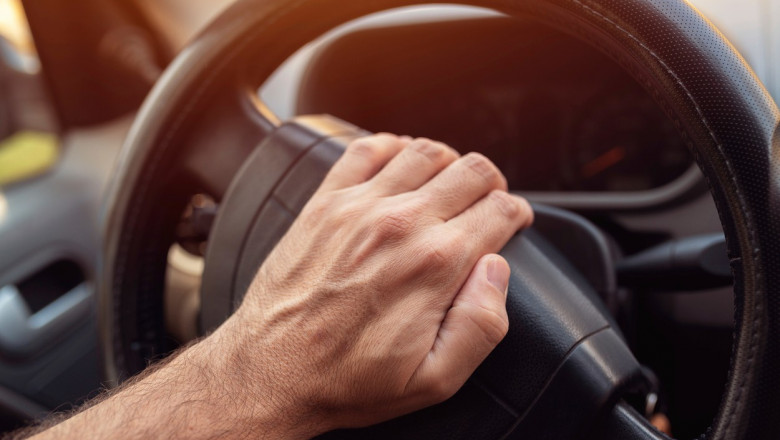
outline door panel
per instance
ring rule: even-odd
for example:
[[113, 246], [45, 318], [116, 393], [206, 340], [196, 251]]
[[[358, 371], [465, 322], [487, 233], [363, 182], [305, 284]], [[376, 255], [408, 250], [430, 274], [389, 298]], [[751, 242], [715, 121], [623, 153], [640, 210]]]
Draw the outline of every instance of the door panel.
[[94, 281], [99, 250], [99, 233], [101, 201], [114, 161], [132, 118], [126, 118], [102, 127], [72, 132], [63, 137], [61, 158], [54, 168], [42, 176], [14, 184], [2, 191], [7, 204], [5, 213], [0, 219], [0, 432], [11, 427], [23, 418], [35, 417], [69, 402], [78, 402], [94, 393], [100, 386], [100, 377], [95, 308]]

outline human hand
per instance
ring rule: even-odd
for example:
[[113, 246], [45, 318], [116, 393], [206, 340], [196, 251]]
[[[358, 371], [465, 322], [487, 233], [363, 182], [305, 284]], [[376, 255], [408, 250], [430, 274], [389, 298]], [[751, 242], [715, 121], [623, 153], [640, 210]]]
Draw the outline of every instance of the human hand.
[[506, 181], [497, 168], [480, 154], [460, 155], [442, 143], [383, 134], [354, 141], [260, 269], [238, 311], [203, 344], [211, 344], [214, 353], [228, 360], [224, 366], [225, 390], [244, 394], [241, 411], [249, 418], [260, 413], [285, 421], [283, 429], [306, 437], [339, 427], [357, 427], [376, 423], [443, 401], [455, 393], [504, 336], [509, 328], [504, 300], [510, 270], [504, 259], [494, 254], [521, 228], [531, 225], [533, 213], [525, 200], [506, 193]]
[[65, 421], [55, 418], [32, 430], [41, 439], [97, 437], [148, 438], [308, 438], [336, 428], [369, 425], [440, 402], [454, 394], [505, 335], [508, 325], [504, 299], [510, 270], [504, 258], [490, 253], [498, 251], [518, 229], [530, 225], [533, 215], [527, 202], [506, 192], [506, 182], [496, 167], [481, 155], [470, 154], [462, 157], [444, 144], [383, 134], [353, 142], [259, 271], [238, 311], [211, 335], [128, 381], [117, 391], [92, 400], [86, 408]]

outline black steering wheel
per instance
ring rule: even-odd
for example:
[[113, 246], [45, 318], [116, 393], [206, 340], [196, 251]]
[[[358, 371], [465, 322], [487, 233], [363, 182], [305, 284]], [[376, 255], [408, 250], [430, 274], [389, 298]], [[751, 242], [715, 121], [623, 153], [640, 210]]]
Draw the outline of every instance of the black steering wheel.
[[[149, 359], [170, 349], [163, 322], [163, 289], [167, 254], [181, 213], [192, 194], [204, 192], [219, 200], [219, 214], [210, 236], [202, 287], [201, 328], [205, 333], [231, 314], [259, 265], [313, 191], [346, 142], [366, 132], [334, 118], [311, 116], [280, 123], [257, 98], [257, 88], [294, 50], [341, 23], [379, 10], [425, 3], [411, 0], [238, 0], [179, 55], [147, 99], [127, 140], [110, 193], [105, 238], [100, 313], [107, 377], [117, 382], [143, 369]], [[708, 181], [722, 221], [735, 280], [736, 326], [730, 372], [720, 408], [706, 439], [780, 439], [780, 205], [778, 109], [742, 58], [712, 25], [684, 0], [470, 0], [453, 2], [496, 9], [508, 15], [530, 17], [585, 40], [613, 58], [651, 94], [687, 142]], [[531, 231], [513, 239], [503, 253], [513, 267], [509, 298], [510, 334], [455, 397], [442, 404], [368, 429], [327, 433], [328, 438], [440, 438], [444, 439], [565, 438], [662, 438], [622, 399], [643, 386], [640, 368], [591, 289], [538, 233]]]

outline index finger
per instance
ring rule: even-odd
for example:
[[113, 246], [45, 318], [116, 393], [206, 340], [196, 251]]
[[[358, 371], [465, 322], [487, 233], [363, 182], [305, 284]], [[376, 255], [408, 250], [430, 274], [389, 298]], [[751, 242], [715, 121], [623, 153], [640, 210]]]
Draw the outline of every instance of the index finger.
[[350, 143], [342, 156], [334, 165], [320, 186], [319, 191], [331, 191], [357, 185], [370, 179], [376, 174], [412, 140], [406, 136], [400, 137], [386, 132], [357, 139]]

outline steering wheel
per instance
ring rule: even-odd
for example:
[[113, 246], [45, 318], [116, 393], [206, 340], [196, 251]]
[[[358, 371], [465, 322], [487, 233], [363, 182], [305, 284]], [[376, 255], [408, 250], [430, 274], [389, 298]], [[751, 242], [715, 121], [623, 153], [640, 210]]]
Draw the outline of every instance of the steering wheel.
[[[167, 255], [181, 213], [193, 193], [208, 193], [219, 202], [219, 213], [210, 235], [201, 291], [201, 331], [213, 329], [233, 311], [253, 274], [350, 139], [366, 132], [326, 115], [304, 117], [281, 123], [258, 99], [256, 90], [283, 60], [304, 44], [339, 24], [379, 10], [426, 3], [412, 0], [239, 0], [219, 17], [176, 58], [143, 105], [124, 148], [109, 195], [99, 310], [107, 377], [117, 382], [143, 369], [149, 359], [171, 349], [163, 324], [163, 289]], [[710, 186], [724, 228], [735, 284], [736, 322], [730, 372], [719, 410], [706, 439], [780, 439], [780, 223], [778, 109], [739, 54], [705, 18], [683, 0], [470, 0], [452, 2], [495, 9], [508, 15], [534, 18], [591, 43], [620, 64], [652, 95], [686, 140]], [[508, 303], [511, 332], [457, 395], [443, 404], [366, 429], [329, 433], [328, 438], [440, 438], [444, 439], [553, 438], [663, 438], [622, 399], [643, 386], [640, 368], [586, 281], [573, 272], [541, 235], [530, 231], [514, 238], [502, 252], [512, 266]]]

